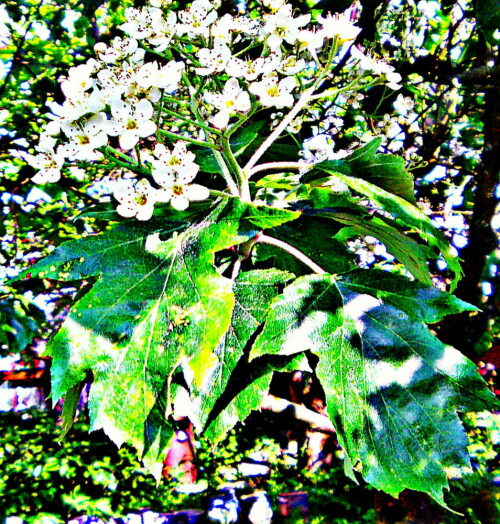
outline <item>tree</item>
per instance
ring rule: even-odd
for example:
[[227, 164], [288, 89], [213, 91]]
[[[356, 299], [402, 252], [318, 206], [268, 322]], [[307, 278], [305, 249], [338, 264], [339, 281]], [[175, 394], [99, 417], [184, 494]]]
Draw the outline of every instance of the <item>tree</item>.
[[[470, 360], [435, 336], [428, 324], [436, 324], [446, 339], [446, 316], [477, 314], [477, 308], [446, 291], [465, 289], [456, 249], [466, 228], [461, 221], [451, 247], [436, 218], [450, 219], [455, 201], [482, 217], [470, 231], [469, 246], [475, 245], [492, 213], [493, 191], [483, 206], [481, 187], [491, 188], [496, 165], [487, 148], [480, 158], [481, 98], [452, 79], [496, 81], [496, 66], [487, 63], [481, 75], [469, 63], [480, 60], [481, 46], [497, 50], [496, 34], [478, 14], [478, 33], [472, 7], [466, 2], [421, 3], [378, 1], [356, 2], [342, 15], [277, 0], [238, 3], [238, 9], [200, 0], [191, 3], [151, 0], [146, 6], [125, 8], [122, 38], [113, 31], [94, 47], [96, 55], [70, 68], [59, 86], [64, 97], [52, 101], [36, 150], [18, 150], [7, 193], [15, 194], [26, 163], [37, 169], [33, 182], [45, 184], [51, 206], [59, 194], [69, 199], [58, 223], [40, 221], [41, 238], [65, 229], [72, 201], [80, 213], [69, 227], [71, 238], [17, 276], [20, 285], [59, 280], [80, 289], [66, 319], [49, 341], [54, 401], [65, 397], [64, 424], [70, 425], [82, 385], [91, 375], [90, 410], [92, 429], [103, 428], [115, 443], [130, 442], [157, 475], [175, 425], [172, 416], [181, 411], [215, 443], [238, 421], [263, 404], [274, 371], [313, 370], [324, 388], [330, 418], [346, 455], [345, 470], [394, 495], [407, 487], [427, 492], [442, 505], [447, 467], [467, 465], [466, 437], [457, 413], [498, 406]], [[464, 262], [484, 265], [494, 246], [487, 241]], [[443, 178], [441, 165], [452, 189], [446, 195], [432, 182]], [[467, 172], [475, 173], [476, 195], [463, 195], [474, 180]], [[485, 129], [485, 137], [495, 145], [496, 136]], [[481, 162], [488, 168], [484, 176], [478, 168]], [[474, 275], [472, 289], [483, 277]], [[14, 217], [10, 232], [19, 227]]]

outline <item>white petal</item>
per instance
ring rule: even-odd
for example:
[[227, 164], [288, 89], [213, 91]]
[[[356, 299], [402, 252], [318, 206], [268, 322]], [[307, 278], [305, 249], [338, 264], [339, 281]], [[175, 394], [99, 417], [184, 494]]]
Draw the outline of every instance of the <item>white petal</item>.
[[116, 209], [117, 213], [124, 217], [128, 218], [132, 217], [136, 215], [136, 207], [129, 204], [119, 204]]
[[139, 139], [138, 135], [137, 130], [125, 130], [119, 139], [120, 147], [124, 150], [130, 150], [134, 148], [137, 143]]
[[156, 133], [157, 127], [156, 123], [151, 120], [147, 120], [147, 121], [141, 123], [139, 126], [137, 131], [140, 137], [147, 137], [152, 135]]
[[188, 208], [189, 206], [189, 200], [185, 196], [179, 195], [173, 195], [173, 196], [170, 203], [173, 208], [177, 210], [182, 211]]
[[143, 99], [141, 100], [140, 100], [136, 107], [135, 114], [139, 118], [142, 120], [150, 120], [153, 114], [153, 107], [151, 103], [147, 99]]
[[143, 221], [148, 220], [152, 217], [154, 209], [154, 204], [149, 204], [149, 203], [139, 207], [138, 210], [136, 218]]
[[190, 200], [196, 201], [200, 200], [204, 200], [210, 197], [210, 193], [209, 189], [204, 186], [197, 184], [192, 184], [185, 187], [184, 190], [184, 195]]
[[218, 129], [222, 129], [226, 127], [228, 125], [229, 121], [230, 115], [229, 111], [225, 110], [226, 111], [221, 111], [212, 117], [211, 121], [212, 125]]

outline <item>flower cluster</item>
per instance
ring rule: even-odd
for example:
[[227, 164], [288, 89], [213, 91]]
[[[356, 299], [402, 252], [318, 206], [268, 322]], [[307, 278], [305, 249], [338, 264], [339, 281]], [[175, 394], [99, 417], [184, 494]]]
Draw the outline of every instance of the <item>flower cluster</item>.
[[[177, 210], [187, 209], [189, 201], [209, 198], [210, 190], [194, 181], [201, 173], [195, 155], [186, 148], [190, 143], [223, 152], [215, 155], [230, 192], [238, 194], [237, 159], [217, 141], [262, 108], [272, 108], [291, 112], [307, 89], [320, 86], [316, 79], [328, 79], [342, 48], [346, 53], [360, 31], [351, 20], [349, 13], [312, 19], [310, 14], [297, 14], [285, 0], [262, 0], [258, 12], [219, 16], [220, 1], [195, 0], [184, 10], [173, 9], [171, 0], [150, 0], [145, 7], [125, 9], [126, 22], [121, 25], [124, 37], [116, 37], [110, 44], [98, 43], [95, 47], [96, 58], [69, 70], [67, 78], [61, 79], [61, 88], [66, 98], [63, 104], [50, 103], [50, 122], [42, 134], [34, 154], [24, 154], [25, 159], [38, 170], [33, 180], [38, 183], [57, 182], [65, 165], [83, 165], [93, 161], [116, 172], [116, 166], [128, 177], [116, 184], [113, 194], [118, 202], [117, 212], [123, 216], [146, 220], [152, 216], [155, 204], [168, 202]], [[366, 55], [352, 45], [350, 81], [358, 77], [359, 86], [375, 81], [386, 82], [393, 90], [399, 87], [400, 76], [387, 64]], [[305, 145], [304, 159], [307, 163], [335, 157], [332, 139], [320, 133]], [[301, 116], [295, 115], [284, 127], [299, 132]]]

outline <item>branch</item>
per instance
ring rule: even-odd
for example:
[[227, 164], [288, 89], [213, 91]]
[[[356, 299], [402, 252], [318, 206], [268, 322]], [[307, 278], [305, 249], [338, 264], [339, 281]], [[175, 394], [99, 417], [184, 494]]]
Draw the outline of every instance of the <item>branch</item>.
[[335, 433], [335, 429], [330, 419], [326, 416], [311, 410], [302, 405], [291, 402], [273, 395], [268, 394], [264, 399], [261, 405], [261, 409], [275, 413], [282, 413], [286, 412], [290, 414], [296, 419], [307, 423], [322, 432], [334, 434]]

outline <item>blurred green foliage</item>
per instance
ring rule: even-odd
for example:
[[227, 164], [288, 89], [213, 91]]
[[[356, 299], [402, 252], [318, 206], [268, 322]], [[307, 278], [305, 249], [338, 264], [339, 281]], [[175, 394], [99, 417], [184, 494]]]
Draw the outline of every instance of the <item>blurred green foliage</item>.
[[[123, 516], [147, 508], [157, 512], [167, 512], [185, 509], [204, 509], [209, 495], [222, 484], [242, 479], [238, 469], [239, 463], [254, 453], [263, 454], [271, 466], [271, 476], [258, 487], [266, 490], [277, 514], [277, 500], [280, 493], [305, 490], [309, 496], [312, 524], [362, 524], [376, 521], [372, 492], [368, 486], [358, 485], [345, 477], [341, 460], [335, 461], [331, 471], [311, 473], [299, 467], [296, 459], [283, 453], [278, 440], [278, 429], [271, 419], [255, 413], [245, 425], [240, 425], [228, 435], [223, 444], [213, 450], [205, 440], [198, 441], [197, 460], [201, 480], [209, 485], [207, 490], [197, 494], [185, 494], [173, 488], [180, 486], [175, 479], [164, 480], [158, 487], [153, 478], [138, 461], [133, 450], [126, 446], [118, 449], [100, 432], [88, 433], [88, 422], [78, 421], [63, 441], [58, 440], [60, 431], [52, 414], [48, 412], [31, 411], [19, 413], [0, 413], [0, 421], [4, 434], [0, 455], [0, 522], [8, 516], [19, 516], [29, 524], [38, 524], [46, 516], [54, 522], [64, 522], [79, 515], [93, 515], [106, 519]], [[452, 479], [447, 503], [463, 516], [446, 513], [445, 524], [492, 524], [491, 515], [499, 515], [500, 493], [492, 487], [492, 478], [499, 475], [498, 450], [500, 443], [500, 414], [467, 414], [464, 419], [471, 440], [470, 449], [475, 468], [474, 472], [462, 472], [463, 478]]]

